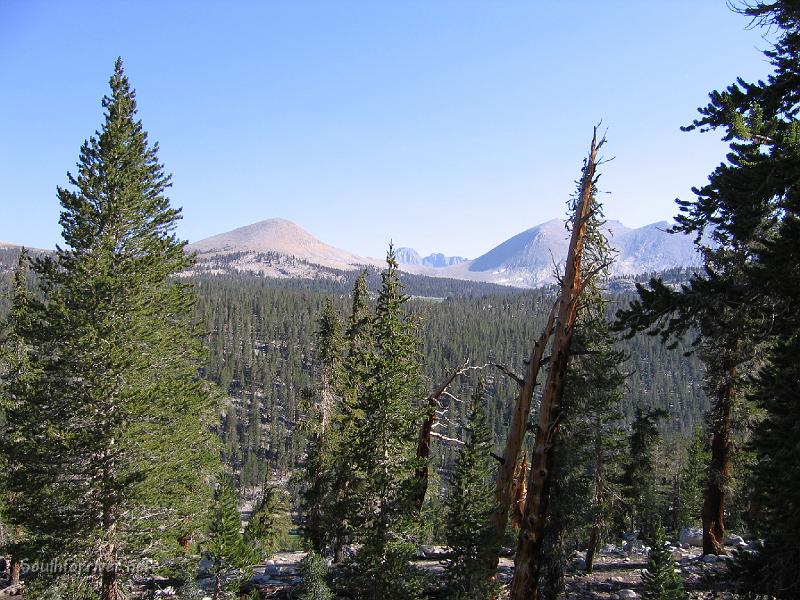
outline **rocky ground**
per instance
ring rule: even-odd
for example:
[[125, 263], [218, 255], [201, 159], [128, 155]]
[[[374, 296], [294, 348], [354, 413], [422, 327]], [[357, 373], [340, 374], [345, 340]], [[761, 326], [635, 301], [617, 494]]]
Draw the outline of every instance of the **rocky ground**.
[[[641, 572], [647, 565], [647, 556], [643, 553], [633, 553], [629, 556], [622, 553], [610, 552], [603, 552], [596, 557], [592, 575], [585, 573], [582, 559], [578, 558], [566, 578], [566, 597], [580, 599], [626, 600], [642, 597]], [[673, 551], [677, 569], [691, 598], [713, 598], [718, 592], [729, 591], [730, 586], [725, 583], [726, 564], [730, 557], [702, 556], [699, 548], [684, 549], [674, 546]]]
[[[647, 565], [647, 549], [634, 541], [622, 546], [606, 545], [596, 557], [593, 574], [585, 574], [584, 554], [577, 553], [566, 577], [566, 598], [586, 600], [633, 600], [642, 596], [641, 572]], [[685, 586], [692, 599], [719, 598], [721, 593], [731, 591], [726, 574], [726, 565], [730, 557], [702, 556], [699, 548], [688, 543], [680, 545], [676, 543], [672, 547], [677, 569], [683, 578]], [[280, 552], [256, 568], [248, 587], [258, 589], [262, 598], [277, 599], [290, 599], [302, 580], [299, 576], [299, 564], [305, 552]], [[446, 557], [446, 549], [439, 547], [422, 547], [418, 556], [417, 566], [430, 574], [434, 583], [429, 592], [432, 597], [443, 596], [442, 579]], [[498, 578], [503, 585], [505, 596], [513, 573], [513, 558], [505, 556], [499, 561]], [[21, 597], [22, 589], [0, 589], [0, 599]], [[200, 579], [200, 587], [210, 592], [213, 588], [213, 579]], [[730, 552], [742, 546], [741, 538], [733, 538]], [[170, 597], [172, 590], [166, 586], [156, 597]]]
[[[608, 546], [596, 556], [593, 574], [587, 575], [584, 570], [583, 554], [577, 555], [566, 577], [566, 598], [588, 600], [631, 600], [642, 597], [641, 572], [647, 565], [646, 548], [634, 548], [628, 553], [619, 548]], [[690, 546], [682, 547], [675, 545], [672, 552], [690, 598], [696, 599], [717, 598], [720, 592], [730, 591], [730, 586], [726, 582], [726, 564], [730, 557], [701, 556], [700, 548]], [[303, 552], [277, 553], [272, 560], [258, 569], [253, 581], [262, 593], [262, 598], [276, 598], [289, 597], [292, 589], [300, 581], [297, 575], [297, 568], [303, 556]], [[432, 547], [429, 551], [421, 553], [417, 565], [432, 575], [434, 581], [441, 581], [444, 568], [444, 554], [441, 548]], [[513, 558], [505, 557], [500, 560], [498, 578], [503, 585], [506, 593], [513, 573]], [[438, 589], [434, 588], [430, 591], [435, 594]]]

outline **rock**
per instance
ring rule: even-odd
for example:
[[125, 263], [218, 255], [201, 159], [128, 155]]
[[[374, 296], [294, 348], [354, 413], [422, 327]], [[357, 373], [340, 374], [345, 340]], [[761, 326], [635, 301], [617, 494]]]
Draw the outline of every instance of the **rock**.
[[203, 557], [198, 564], [198, 574], [202, 575], [210, 573], [210, 569], [212, 568], [213, 564], [211, 560], [207, 557]]
[[23, 595], [23, 588], [22, 584], [17, 584], [19, 585], [9, 586], [1, 590], [0, 591], [0, 598], [21, 598]]
[[512, 575], [507, 573], [498, 573], [496, 577], [497, 581], [501, 583], [510, 583], [512, 579]]
[[515, 553], [515, 551], [510, 548], [506, 547], [501, 547], [499, 550], [499, 556], [504, 557], [512, 557]]
[[630, 589], [623, 589], [616, 593], [619, 600], [633, 600], [638, 598], [636, 592]]
[[278, 582], [274, 580], [266, 573], [255, 573], [248, 582], [258, 586], [263, 585], [273, 584]]
[[617, 554], [622, 552], [621, 548], [613, 544], [605, 544], [601, 549], [601, 553], [606, 554]]
[[731, 546], [738, 546], [746, 543], [744, 539], [740, 535], [732, 534], [725, 537], [725, 544]]
[[679, 541], [681, 545], [685, 544], [689, 546], [702, 547], [703, 543], [703, 539], [702, 530], [698, 528], [688, 527], [684, 527], [680, 530]]
[[202, 577], [197, 579], [197, 586], [204, 590], [213, 590], [215, 585], [215, 581], [214, 577]]
[[718, 557], [712, 554], [708, 554], [703, 556], [702, 560], [704, 563], [711, 564], [718, 562]]

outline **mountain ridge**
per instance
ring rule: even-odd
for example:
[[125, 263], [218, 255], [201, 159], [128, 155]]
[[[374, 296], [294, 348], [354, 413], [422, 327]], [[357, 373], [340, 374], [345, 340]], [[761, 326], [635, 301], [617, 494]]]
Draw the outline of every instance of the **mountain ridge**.
[[[383, 266], [383, 262], [328, 245], [294, 223], [285, 219], [273, 218], [242, 227], [189, 244], [186, 248], [198, 254], [198, 270], [210, 273], [241, 271], [276, 277], [327, 277], [325, 269], [352, 270]], [[552, 219], [521, 232], [472, 260], [435, 253], [423, 258], [412, 248], [404, 247], [396, 250], [401, 269], [413, 274], [485, 282], [527, 288], [555, 282], [557, 269], [562, 268], [567, 251], [569, 234], [563, 220]], [[611, 275], [633, 275], [679, 267], [698, 267], [702, 261], [689, 236], [668, 233], [669, 222], [661, 221], [632, 229], [618, 221], [608, 220], [603, 227], [610, 245], [618, 251], [617, 258], [611, 270]], [[325, 268], [315, 270], [314, 265]]]

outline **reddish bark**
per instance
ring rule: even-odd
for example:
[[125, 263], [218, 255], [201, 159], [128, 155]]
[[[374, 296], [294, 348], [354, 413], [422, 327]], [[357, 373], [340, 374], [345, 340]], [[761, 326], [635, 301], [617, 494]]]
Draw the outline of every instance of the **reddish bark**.
[[572, 231], [558, 305], [558, 316], [553, 336], [550, 366], [539, 409], [538, 422], [529, 478], [527, 495], [515, 561], [515, 569], [509, 596], [511, 600], [539, 600], [539, 584], [545, 525], [549, 507], [549, 494], [552, 480], [551, 475], [552, 451], [560, 434], [561, 407], [574, 325], [578, 313], [580, 295], [591, 275], [584, 282], [581, 271], [586, 227], [590, 215], [597, 163], [597, 153], [604, 141], [597, 142], [595, 129], [588, 158], [584, 166], [579, 196], [575, 211]]
[[[496, 535], [499, 540], [505, 533], [514, 496], [514, 476], [520, 451], [522, 447], [527, 429], [534, 389], [546, 347], [553, 330], [556, 314], [556, 304], [551, 311], [543, 332], [533, 346], [525, 377], [519, 391], [512, 416], [503, 456], [503, 460], [498, 470], [495, 495], [497, 507], [493, 520]], [[499, 561], [499, 554], [491, 557], [491, 567], [496, 568]]]
[[9, 572], [9, 585], [12, 586], [18, 585], [20, 581], [21, 563], [18, 557], [14, 556], [10, 557]]
[[523, 452], [523, 457], [514, 474], [513, 503], [511, 518], [512, 526], [516, 529], [521, 528], [521, 523], [527, 491], [526, 478], [527, 480], [527, 454]]
[[702, 510], [703, 534], [703, 553], [719, 555], [726, 554], [724, 543], [725, 532], [724, 515], [726, 500], [726, 486], [730, 470], [732, 407], [735, 390], [734, 379], [736, 374], [735, 369], [729, 369], [729, 380], [717, 391], [716, 417], [714, 422], [709, 475]]

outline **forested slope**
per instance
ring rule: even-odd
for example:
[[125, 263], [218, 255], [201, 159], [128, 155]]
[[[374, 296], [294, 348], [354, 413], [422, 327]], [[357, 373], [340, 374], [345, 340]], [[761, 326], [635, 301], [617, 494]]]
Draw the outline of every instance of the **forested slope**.
[[[314, 341], [318, 318], [326, 298], [332, 298], [335, 308], [344, 316], [349, 311], [351, 287], [357, 273], [341, 272], [334, 279], [280, 280], [249, 275], [193, 276], [198, 297], [197, 316], [204, 324], [208, 352], [204, 376], [220, 386], [220, 432], [226, 461], [240, 473], [242, 487], [260, 484], [268, 470], [286, 474], [302, 460], [307, 441], [300, 427], [304, 399], [311, 398], [314, 382]], [[550, 289], [522, 290], [488, 284], [446, 280], [403, 274], [407, 292], [415, 297], [409, 304], [417, 318], [424, 375], [430, 389], [439, 383], [448, 373], [468, 360], [474, 366], [498, 364], [522, 374], [534, 338], [539, 335], [553, 300]], [[629, 357], [625, 368], [629, 375], [623, 406], [625, 420], [630, 420], [637, 405], [670, 408], [671, 421], [662, 423], [667, 440], [673, 434], [686, 439], [709, 406], [702, 390], [702, 368], [695, 356], [685, 356], [686, 347], [668, 350], [657, 338], [641, 335], [619, 343]], [[486, 379], [488, 398], [488, 420], [497, 448], [503, 443], [517, 384], [495, 367], [489, 365], [480, 371]], [[459, 437], [467, 404], [453, 401], [438, 431], [445, 438]], [[7, 311], [9, 282], [17, 252], [4, 249], [0, 255], [0, 313]], [[612, 282], [610, 312], [627, 305], [632, 296], [630, 278]], [[440, 442], [435, 449], [439, 466], [449, 470], [453, 456], [453, 448]], [[465, 375], [450, 390], [455, 397], [468, 399], [472, 383]], [[371, 293], [378, 289], [378, 272], [370, 272], [368, 278]], [[667, 280], [684, 278], [685, 271], [669, 272]]]

